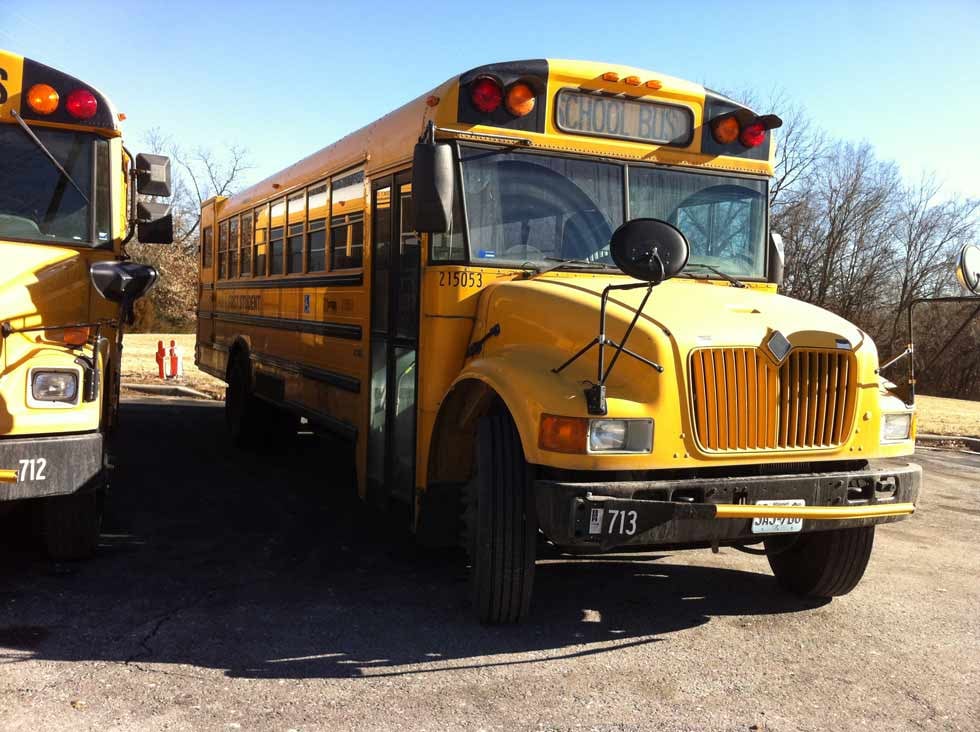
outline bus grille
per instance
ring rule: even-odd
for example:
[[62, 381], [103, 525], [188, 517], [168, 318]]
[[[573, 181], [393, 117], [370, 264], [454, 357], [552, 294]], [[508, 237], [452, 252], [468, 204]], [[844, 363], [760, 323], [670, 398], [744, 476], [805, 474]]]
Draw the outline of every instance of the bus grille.
[[815, 349], [793, 349], [780, 367], [755, 348], [711, 348], [692, 351], [690, 366], [691, 388], [696, 436], [702, 448], [714, 452], [822, 448], [838, 446], [847, 438], [854, 420], [856, 386], [856, 374], [853, 356], [849, 352]]

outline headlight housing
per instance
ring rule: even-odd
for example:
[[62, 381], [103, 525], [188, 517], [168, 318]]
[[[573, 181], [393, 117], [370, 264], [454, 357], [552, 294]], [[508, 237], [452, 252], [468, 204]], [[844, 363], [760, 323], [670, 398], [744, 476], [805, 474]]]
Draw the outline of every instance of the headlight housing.
[[893, 442], [906, 440], [910, 437], [912, 417], [912, 412], [905, 412], [901, 413], [886, 413], [882, 415], [881, 434], [881, 442]]
[[653, 438], [653, 419], [606, 419], [590, 419], [589, 430], [588, 449], [589, 453], [604, 452], [633, 453], [648, 453], [652, 450]]
[[79, 402], [79, 372], [71, 369], [33, 369], [30, 374], [29, 397], [28, 401], [31, 406], [73, 406]]

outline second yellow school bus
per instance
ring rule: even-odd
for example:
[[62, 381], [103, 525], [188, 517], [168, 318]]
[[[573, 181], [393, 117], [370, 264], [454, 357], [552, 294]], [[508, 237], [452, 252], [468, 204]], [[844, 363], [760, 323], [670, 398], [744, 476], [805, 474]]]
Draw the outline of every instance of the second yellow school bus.
[[[406, 506], [421, 540], [463, 544], [469, 552], [476, 613], [483, 622], [515, 622], [529, 611], [538, 533], [569, 553], [763, 544], [779, 583], [797, 593], [827, 597], [847, 593], [860, 581], [870, 554], [876, 524], [910, 516], [917, 500], [921, 472], [915, 464], [872, 462], [913, 453], [914, 413], [877, 375], [877, 352], [867, 333], [826, 311], [780, 295], [783, 248], [768, 226], [768, 181], [773, 172], [775, 115], [761, 115], [697, 84], [634, 67], [562, 60], [531, 60], [485, 65], [450, 79], [430, 92], [232, 198], [213, 198], [203, 206], [197, 363], [228, 383], [226, 410], [230, 432], [237, 442], [254, 444], [295, 429], [300, 416], [355, 443], [359, 494], [378, 505]], [[649, 285], [627, 276], [610, 241], [645, 228], [668, 235], [688, 260], [668, 264]]]

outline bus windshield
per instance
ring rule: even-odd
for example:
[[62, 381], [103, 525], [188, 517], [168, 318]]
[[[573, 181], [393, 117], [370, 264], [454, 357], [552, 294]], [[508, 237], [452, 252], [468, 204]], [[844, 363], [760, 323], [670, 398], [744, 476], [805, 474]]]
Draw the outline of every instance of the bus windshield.
[[71, 177], [81, 192], [65, 177], [31, 138], [16, 125], [0, 125], [0, 238], [19, 239], [43, 242], [96, 245], [105, 245], [110, 241], [108, 144], [94, 134], [37, 128], [33, 128], [34, 133]]
[[[671, 169], [622, 165], [601, 160], [562, 157], [510, 150], [494, 150], [463, 146], [461, 150], [463, 186], [472, 262], [487, 264], [544, 266], [556, 259], [578, 259], [599, 266], [612, 264], [607, 247], [612, 233], [625, 218], [656, 217], [677, 226], [687, 236], [691, 249], [690, 262], [710, 265], [732, 276], [765, 277], [766, 181], [693, 173]], [[625, 201], [628, 180], [629, 201]]]

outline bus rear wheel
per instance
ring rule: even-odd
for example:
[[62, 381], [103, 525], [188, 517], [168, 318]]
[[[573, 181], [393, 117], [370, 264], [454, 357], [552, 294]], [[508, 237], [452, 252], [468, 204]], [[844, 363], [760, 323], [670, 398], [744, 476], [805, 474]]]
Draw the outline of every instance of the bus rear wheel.
[[225, 402], [225, 414], [227, 430], [232, 443], [239, 447], [248, 447], [255, 446], [260, 442], [264, 429], [262, 417], [264, 411], [264, 405], [252, 392], [251, 368], [247, 355], [237, 354], [230, 365]]
[[768, 561], [779, 584], [784, 588], [798, 595], [817, 598], [828, 598], [845, 595], [854, 589], [862, 578], [872, 552], [875, 526], [812, 532], [791, 537], [774, 537], [765, 541]]
[[91, 558], [96, 552], [100, 535], [102, 519], [102, 497], [100, 493], [105, 490], [105, 476], [99, 476], [90, 484], [76, 492], [68, 495], [53, 496], [42, 499], [41, 512], [45, 547], [49, 558], [56, 560], [78, 560]]
[[520, 438], [510, 416], [491, 416], [480, 419], [477, 435], [475, 475], [467, 486], [465, 519], [467, 548], [470, 560], [471, 587], [474, 609], [480, 622], [486, 624], [516, 623], [528, 615], [532, 592], [536, 558], [537, 524], [533, 497], [531, 468], [525, 461]]

